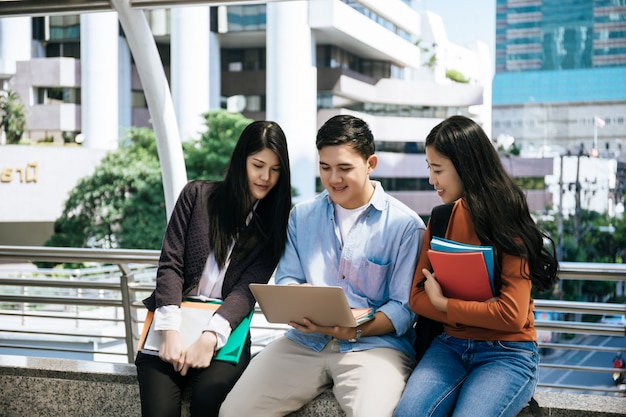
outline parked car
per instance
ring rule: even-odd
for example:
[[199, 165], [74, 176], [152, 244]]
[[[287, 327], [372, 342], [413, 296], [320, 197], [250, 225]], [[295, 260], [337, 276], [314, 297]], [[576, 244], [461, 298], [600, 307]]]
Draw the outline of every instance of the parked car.
[[603, 315], [601, 318], [600, 323], [602, 324], [606, 324], [617, 325], [626, 326], [626, 315], [617, 315], [614, 314], [610, 315]]

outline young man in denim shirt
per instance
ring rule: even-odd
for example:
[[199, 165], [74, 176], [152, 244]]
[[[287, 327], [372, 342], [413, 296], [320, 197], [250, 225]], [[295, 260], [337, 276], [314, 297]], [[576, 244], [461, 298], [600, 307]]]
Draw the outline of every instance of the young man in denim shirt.
[[228, 396], [220, 411], [221, 417], [262, 416], [283, 416], [300, 408], [330, 387], [348, 417], [380, 417], [391, 416], [414, 364], [413, 331], [414, 316], [408, 303], [416, 259], [421, 248], [425, 224], [417, 214], [402, 203], [385, 193], [380, 183], [369, 179], [378, 162], [372, 133], [364, 121], [353, 116], [339, 115], [328, 120], [318, 131], [316, 142], [319, 154], [320, 177], [326, 190], [311, 200], [297, 205], [290, 215], [287, 246], [277, 268], [275, 279], [276, 284], [301, 284], [342, 287], [352, 308], [371, 307], [375, 312], [373, 319], [357, 327], [319, 326], [305, 319], [301, 324], [293, 323], [286, 335], [271, 343], [256, 356]]

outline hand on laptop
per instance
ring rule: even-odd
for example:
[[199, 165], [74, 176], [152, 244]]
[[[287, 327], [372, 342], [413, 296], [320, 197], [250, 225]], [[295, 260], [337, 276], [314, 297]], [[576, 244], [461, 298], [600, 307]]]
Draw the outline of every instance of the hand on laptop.
[[342, 340], [348, 340], [354, 337], [355, 331], [355, 327], [327, 326], [318, 326], [313, 322], [306, 318], [303, 318], [303, 323], [289, 322], [289, 325], [300, 331], [307, 333], [319, 333], [323, 334]]

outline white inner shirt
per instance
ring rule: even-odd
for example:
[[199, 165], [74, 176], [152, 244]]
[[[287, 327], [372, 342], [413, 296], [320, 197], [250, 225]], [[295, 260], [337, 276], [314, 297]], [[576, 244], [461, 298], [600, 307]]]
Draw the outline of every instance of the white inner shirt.
[[[223, 268], [219, 268], [212, 250], [208, 257], [197, 288], [195, 295], [188, 295], [185, 297], [200, 299], [205, 301], [210, 300], [221, 300], [224, 277], [230, 263], [232, 252], [235, 242], [231, 242], [227, 259]], [[154, 315], [155, 325], [155, 330], [180, 330], [182, 315], [179, 306], [175, 305], [168, 305], [157, 308]], [[207, 318], [203, 331], [213, 331], [217, 336], [217, 340], [216, 351], [224, 346], [232, 330], [228, 321], [218, 313]], [[258, 204], [258, 200], [246, 220], [247, 225], [252, 218], [253, 212]]]
[[337, 221], [339, 226], [342, 240], [344, 243], [349, 232], [353, 226], [356, 222], [358, 218], [365, 210], [368, 207], [369, 203], [357, 208], [353, 209], [346, 209], [338, 204], [334, 203]]

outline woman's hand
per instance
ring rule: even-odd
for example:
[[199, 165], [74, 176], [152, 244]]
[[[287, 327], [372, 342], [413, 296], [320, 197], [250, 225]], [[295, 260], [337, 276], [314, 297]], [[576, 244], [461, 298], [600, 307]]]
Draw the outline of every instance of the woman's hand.
[[447, 307], [448, 299], [443, 295], [442, 290], [440, 285], [436, 279], [435, 274], [431, 273], [428, 269], [422, 269], [425, 279], [424, 285], [424, 289], [428, 297], [432, 304], [435, 309], [441, 312], [447, 312]]
[[198, 340], [190, 346], [186, 353], [184, 363], [180, 372], [182, 376], [185, 376], [189, 368], [205, 368], [209, 366], [215, 354], [215, 350], [217, 343], [217, 337], [214, 331], [204, 331]]
[[319, 326], [314, 323], [308, 319], [304, 318], [302, 323], [290, 322], [289, 325], [305, 333], [319, 333], [323, 334], [342, 340], [348, 340], [354, 338], [356, 334], [356, 327], [326, 326]]
[[170, 363], [174, 366], [175, 371], [179, 372], [182, 370], [185, 360], [185, 349], [184, 342], [178, 330], [161, 330], [162, 340], [159, 349], [159, 358], [164, 361]]

